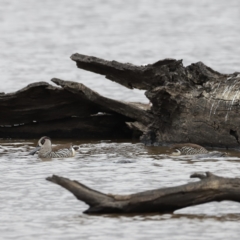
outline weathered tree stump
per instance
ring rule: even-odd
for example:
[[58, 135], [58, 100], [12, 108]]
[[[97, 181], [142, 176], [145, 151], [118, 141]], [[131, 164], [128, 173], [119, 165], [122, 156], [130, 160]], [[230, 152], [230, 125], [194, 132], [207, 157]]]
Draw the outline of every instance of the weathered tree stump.
[[52, 177], [48, 177], [47, 180], [59, 185], [71, 192], [79, 200], [84, 202], [89, 205], [89, 209], [84, 212], [90, 214], [119, 213], [149, 213], [153, 212], [164, 213], [171, 213], [178, 209], [214, 201], [221, 201], [228, 200], [240, 202], [240, 178], [226, 178], [217, 176], [207, 171], [206, 175], [197, 173], [191, 175], [191, 178], [200, 178], [200, 181], [178, 186], [146, 191], [128, 195], [123, 195], [105, 194], [94, 190], [74, 180], [73, 181], [66, 178], [54, 175]]
[[137, 66], [127, 63], [121, 63], [114, 61], [108, 61], [94, 57], [77, 54], [73, 54], [70, 58], [77, 63], [77, 67], [100, 74], [104, 75], [109, 79], [129, 88], [143, 89], [147, 90], [145, 94], [152, 104], [151, 113], [154, 116], [152, 122], [146, 126], [142, 139], [143, 143], [157, 145], [165, 143], [176, 143], [191, 142], [207, 146], [224, 147], [234, 147], [239, 146], [238, 136], [240, 116], [239, 117], [240, 103], [240, 94], [239, 90], [240, 82], [240, 73], [238, 72], [231, 74], [222, 74], [211, 69], [200, 62], [184, 67], [181, 60], [169, 59], [162, 60], [155, 63], [144, 66]]

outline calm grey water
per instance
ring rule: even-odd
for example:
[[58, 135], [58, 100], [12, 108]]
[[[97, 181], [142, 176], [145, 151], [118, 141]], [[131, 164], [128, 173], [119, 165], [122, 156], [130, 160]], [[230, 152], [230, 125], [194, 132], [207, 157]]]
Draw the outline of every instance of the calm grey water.
[[[54, 77], [81, 82], [102, 94], [109, 97], [122, 100], [148, 102], [143, 91], [129, 90], [98, 75], [78, 69], [68, 57], [75, 52], [107, 59], [138, 64], [152, 63], [164, 58], [183, 59], [184, 65], [188, 65], [194, 62], [201, 61], [218, 71], [228, 73], [239, 71], [240, 49], [239, 13], [240, 4], [238, 0], [199, 1], [183, 0], [163, 0], [159, 1], [149, 0], [121, 1], [99, 0], [88, 1], [20, 0], [0, 0], [0, 73], [0, 92], [12, 92], [24, 87], [30, 83], [40, 81], [49, 81]], [[166, 154], [166, 149], [159, 147], [146, 147], [139, 143], [121, 142], [81, 142], [81, 135], [78, 140], [73, 143], [81, 146], [80, 151], [75, 158], [43, 161], [36, 156], [26, 156], [30, 149], [36, 144], [36, 140], [0, 140], [0, 170], [1, 174], [0, 195], [0, 239], [148, 239], [239, 239], [240, 204], [231, 202], [211, 203], [184, 209], [168, 215], [107, 216], [90, 216], [81, 214], [88, 207], [83, 203], [78, 201], [67, 191], [45, 180], [48, 175], [56, 174], [75, 179], [101, 191], [123, 194], [186, 183], [190, 181], [189, 175], [196, 171], [210, 171], [223, 176], [239, 177], [239, 152], [234, 152], [227, 158], [196, 160], [181, 158], [169, 158]], [[125, 164], [116, 162], [129, 159], [136, 162]], [[54, 140], [54, 143], [61, 143], [67, 140]]]

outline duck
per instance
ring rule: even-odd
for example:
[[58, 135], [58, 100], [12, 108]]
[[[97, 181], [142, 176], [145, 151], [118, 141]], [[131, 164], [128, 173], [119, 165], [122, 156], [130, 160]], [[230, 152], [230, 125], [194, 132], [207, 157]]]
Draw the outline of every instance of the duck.
[[186, 155], [206, 154], [210, 152], [209, 151], [203, 147], [199, 145], [190, 143], [185, 143], [181, 144], [176, 144], [172, 145], [170, 149], [172, 150], [172, 154], [173, 156]]
[[30, 152], [29, 155], [34, 155], [38, 150], [38, 156], [41, 158], [64, 158], [73, 157], [76, 155], [76, 151], [80, 147], [74, 146], [71, 144], [63, 144], [55, 146], [52, 146], [51, 140], [49, 137], [45, 136], [44, 136], [39, 139], [37, 147]]
[[175, 144], [171, 146], [172, 153], [171, 154], [172, 156], [189, 155], [195, 155], [194, 158], [204, 158], [221, 157], [227, 157], [228, 155], [228, 153], [219, 151], [209, 151], [205, 148], [199, 145], [191, 143], [184, 143], [182, 144]]

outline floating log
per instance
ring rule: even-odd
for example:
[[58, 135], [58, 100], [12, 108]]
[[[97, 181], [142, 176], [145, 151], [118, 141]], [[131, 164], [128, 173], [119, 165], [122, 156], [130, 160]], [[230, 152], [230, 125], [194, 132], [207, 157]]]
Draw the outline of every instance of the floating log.
[[[94, 57], [79, 54], [75, 54], [70, 57], [80, 68], [97, 73], [130, 89], [136, 88], [146, 90], [145, 94], [150, 101], [151, 105], [118, 101], [104, 97], [80, 83], [53, 78], [53, 82], [61, 87], [56, 87], [44, 82], [31, 84], [17, 92], [6, 94], [0, 93], [0, 138], [25, 137], [34, 137], [39, 138], [39, 133], [53, 137], [69, 138], [77, 136], [90, 138], [94, 135], [93, 130], [96, 126], [96, 119], [105, 119], [99, 122], [98, 127], [104, 131], [97, 131], [95, 137], [104, 139], [113, 137], [129, 138], [141, 135], [141, 141], [147, 145], [159, 145], [171, 143], [195, 143], [208, 147], [239, 147], [239, 135], [240, 127], [239, 123], [240, 97], [240, 73], [224, 74], [217, 72], [200, 62], [184, 67], [181, 60], [167, 59], [143, 66], [138, 66], [128, 63], [122, 63], [115, 61], [108, 61]], [[119, 135], [114, 133], [114, 126], [121, 129], [123, 134]], [[105, 113], [107, 117], [94, 117], [99, 113]], [[85, 120], [89, 120], [86, 128]], [[105, 131], [108, 124], [110, 129]]]
[[206, 174], [195, 173], [190, 176], [192, 178], [199, 178], [200, 181], [188, 183], [187, 184], [178, 186], [146, 191], [128, 195], [123, 195], [105, 194], [90, 188], [74, 180], [54, 175], [45, 179], [61, 186], [71, 192], [77, 199], [86, 203], [90, 207], [83, 213], [92, 214], [121, 213], [150, 213], [154, 212], [161, 213], [172, 213], [177, 210], [187, 207], [215, 201], [221, 201], [228, 200], [240, 202], [240, 178], [228, 178], [217, 176], [207, 171]]
[[145, 94], [152, 104], [151, 113], [153, 117], [151, 123], [147, 125], [141, 139], [146, 145], [161, 145], [165, 143], [178, 143], [191, 142], [206, 146], [217, 147], [239, 147], [239, 133], [240, 127], [239, 123], [240, 97], [240, 73], [236, 72], [232, 74], [222, 74], [214, 70], [200, 62], [184, 67], [181, 60], [167, 59], [143, 66], [138, 66], [127, 63], [121, 63], [114, 61], [108, 61], [94, 57], [79, 54], [75, 54], [70, 57], [76, 63], [79, 68], [103, 75], [107, 78], [131, 89], [134, 88], [147, 90]]
[[143, 122], [146, 126], [151, 120], [151, 115], [146, 112], [149, 107], [147, 104], [122, 102], [106, 98], [93, 91], [82, 84], [58, 79], [53, 79], [52, 81], [63, 87], [56, 87], [44, 82], [35, 83], [31, 84], [17, 92], [0, 95], [0, 138], [37, 138], [44, 135], [55, 137], [67, 138], [96, 139], [120, 139], [126, 138], [131, 139], [133, 136], [138, 137], [141, 132], [135, 133], [138, 132], [132, 128], [129, 124], [136, 121]]

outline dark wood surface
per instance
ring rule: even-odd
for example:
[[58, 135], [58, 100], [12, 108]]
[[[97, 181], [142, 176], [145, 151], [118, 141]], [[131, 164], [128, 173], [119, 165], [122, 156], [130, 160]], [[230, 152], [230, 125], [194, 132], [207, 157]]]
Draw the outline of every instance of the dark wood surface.
[[81, 100], [77, 99], [74, 95], [67, 91], [61, 88], [53, 86], [45, 82], [38, 82], [29, 85], [26, 87], [16, 92], [2, 95], [0, 95], [0, 126], [8, 125], [10, 126], [14, 124], [26, 124], [31, 123], [35, 121], [39, 122], [65, 118], [75, 115], [81, 117], [89, 116], [90, 114], [94, 114], [101, 110], [101, 108], [90, 102], [86, 99], [82, 98]]
[[[70, 57], [80, 68], [100, 74], [111, 80], [131, 89], [135, 88], [147, 90], [145, 93], [151, 104], [132, 103], [119, 101], [104, 97], [80, 83], [53, 78], [52, 81], [61, 87], [53, 86], [44, 82], [34, 83], [16, 92], [7, 94], [0, 94], [0, 137], [16, 137], [27, 137], [27, 129], [29, 125], [29, 135], [38, 137], [39, 132], [32, 128], [32, 124], [36, 122], [43, 125], [47, 124], [55, 130], [52, 121], [63, 121], [72, 117], [87, 118], [100, 112], [117, 116], [122, 116], [122, 124], [126, 124], [131, 131], [133, 135], [141, 135], [141, 141], [147, 145], [159, 145], [171, 143], [193, 143], [208, 147], [221, 147], [226, 148], [239, 147], [240, 116], [240, 73], [224, 74], [217, 72], [200, 62], [184, 67], [181, 60], [168, 59], [161, 60], [155, 63], [142, 66], [138, 66], [128, 63], [122, 63], [115, 61], [109, 61], [76, 53]], [[66, 130], [60, 137], [70, 137]], [[74, 132], [75, 126], [70, 126], [69, 134]], [[9, 127], [18, 127], [10, 130]], [[12, 136], [10, 133], [16, 131]], [[103, 136], [104, 132], [99, 136]]]
[[207, 171], [206, 174], [195, 173], [191, 175], [191, 178], [200, 178], [200, 181], [187, 183], [183, 185], [171, 187], [156, 189], [137, 193], [128, 195], [123, 195], [105, 194], [90, 188], [77, 181], [54, 175], [52, 177], [48, 177], [47, 180], [61, 186], [71, 192], [77, 199], [86, 203], [90, 207], [84, 213], [92, 214], [117, 213], [150, 213], [154, 212], [163, 213], [171, 213], [178, 209], [214, 201], [221, 201], [228, 200], [240, 202], [240, 178], [228, 178], [217, 176]]
[[186, 67], [182, 65], [182, 60], [168, 59], [161, 60], [153, 64], [149, 64], [144, 66], [138, 66], [127, 63], [120, 63], [116, 61], [108, 61], [94, 57], [75, 53], [71, 57], [79, 68], [103, 75], [109, 79], [130, 88], [146, 89], [145, 94], [152, 104], [151, 113], [153, 116], [153, 121], [149, 124], [141, 139], [145, 143], [149, 145], [160, 145], [164, 143], [180, 143], [191, 142], [205, 146], [222, 147], [235, 147], [239, 146], [238, 136], [240, 129], [239, 121], [240, 103], [240, 73], [226, 74], [222, 74], [214, 70], [200, 62], [194, 63]]
[[129, 121], [129, 118], [119, 115], [104, 114], [102, 115], [98, 115], [79, 118], [77, 117], [73, 117], [56, 120], [46, 121], [33, 123], [11, 127], [0, 127], [0, 134], [1, 138], [39, 138], [42, 136], [51, 136], [51, 138], [73, 138], [82, 140], [85, 139], [102, 139], [100, 140], [109, 139], [132, 139], [132, 137], [139, 139], [139, 133], [136, 137], [131, 133], [133, 133], [125, 123], [125, 121]]
[[56, 87], [44, 82], [31, 84], [17, 92], [0, 95], [0, 138], [38, 138], [45, 135], [47, 136], [63, 138], [96, 139], [123, 139], [139, 138], [142, 133], [137, 127], [134, 130], [128, 123], [139, 121], [146, 125], [151, 121], [151, 114], [147, 112], [149, 108], [148, 104], [134, 103], [129, 103], [110, 99], [104, 97], [80, 83], [65, 81], [58, 79], [51, 80], [62, 87]]

